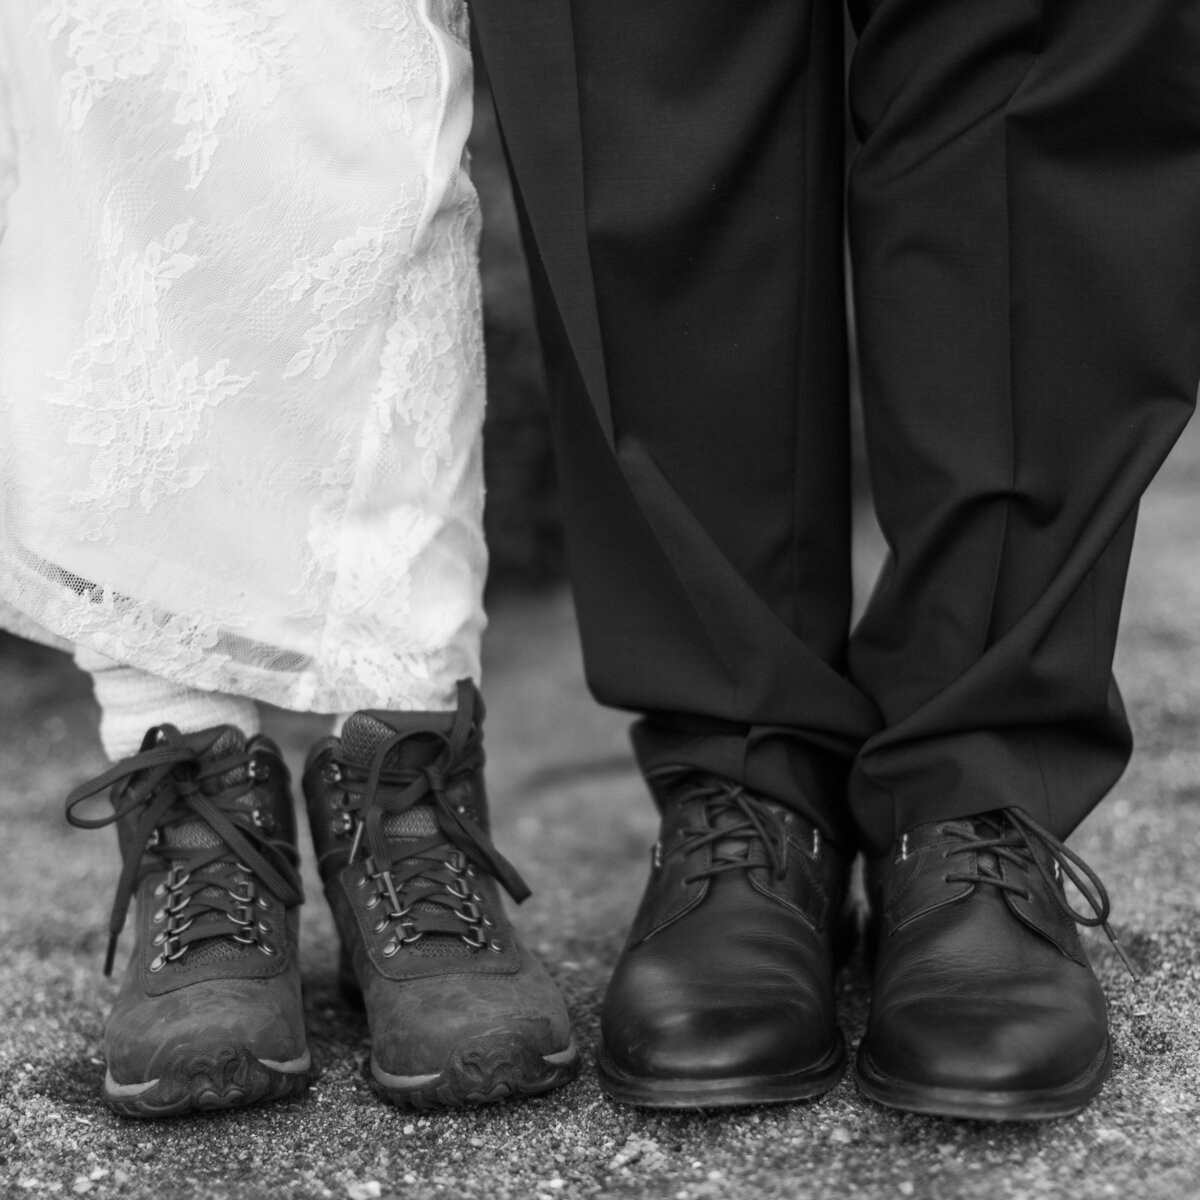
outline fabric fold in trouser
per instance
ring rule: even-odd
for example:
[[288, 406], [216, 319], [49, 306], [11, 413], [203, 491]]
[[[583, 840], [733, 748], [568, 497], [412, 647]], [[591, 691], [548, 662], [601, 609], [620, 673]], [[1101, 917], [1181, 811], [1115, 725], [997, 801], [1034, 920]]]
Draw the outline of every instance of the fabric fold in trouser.
[[[818, 2], [572, 0], [568, 11], [523, 0], [479, 0], [474, 8], [524, 214], [554, 406], [571, 559], [588, 680], [600, 701], [646, 714], [635, 735], [643, 767], [678, 761], [721, 771], [808, 813], [831, 835], [883, 848], [901, 827], [1013, 803], [1065, 835], [1112, 784], [1128, 756], [1129, 736], [1110, 666], [1138, 499], [1187, 418], [1200, 380], [1199, 15], [1171, 0], [1039, 3], [1034, 0], [887, 0], [853, 5], [860, 31], [850, 95], [862, 148], [852, 174], [850, 221], [870, 468], [889, 561], [860, 628], [848, 639], [850, 537], [842, 263], [842, 52], [839, 8]], [[595, 331], [589, 329], [579, 289], [594, 288]]]

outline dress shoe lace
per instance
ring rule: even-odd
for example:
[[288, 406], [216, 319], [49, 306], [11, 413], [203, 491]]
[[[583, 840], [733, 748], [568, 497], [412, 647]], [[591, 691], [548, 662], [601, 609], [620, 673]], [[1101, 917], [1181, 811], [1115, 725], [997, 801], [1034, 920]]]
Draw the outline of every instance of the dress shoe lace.
[[[260, 883], [286, 906], [300, 904], [303, 897], [295, 850], [284, 841], [271, 840], [269, 824], [261, 824], [237, 802], [254, 788], [260, 773], [253, 750], [218, 756], [210, 753], [231, 727], [214, 728], [206, 745], [186, 737], [170, 723], [159, 728], [156, 743], [72, 790], [67, 800], [66, 819], [75, 827], [93, 829], [134, 818], [110, 919], [104, 974], [111, 975], [116, 946], [147, 853], [167, 868], [167, 878], [156, 887], [155, 896], [163, 902], [151, 922], [160, 927], [153, 940], [160, 950], [149, 967], [153, 971], [182, 958], [193, 945], [216, 938], [227, 938], [270, 954], [276, 952], [264, 935], [272, 931], [255, 909], [269, 902], [258, 892]], [[128, 785], [115, 796], [113, 813], [97, 818], [80, 817], [76, 809], [90, 798], [128, 780]], [[212, 831], [199, 845], [174, 841], [164, 833], [182, 823], [198, 821]]]
[[[976, 856], [974, 870], [948, 873], [944, 877], [947, 882], [961, 882], [994, 887], [1029, 901], [1034, 898], [1025, 880], [1006, 877], [1000, 864], [1010, 864], [1024, 874], [1032, 863], [1046, 884], [1046, 893], [1064, 916], [1083, 927], [1101, 927], [1131, 975], [1138, 979], [1137, 971], [1109, 923], [1111, 908], [1109, 896], [1096, 872], [1078, 855], [1053, 834], [1018, 808], [1008, 809], [973, 817], [971, 830], [956, 824], [942, 826], [943, 834], [961, 839], [962, 845], [943, 851], [943, 857], [971, 854]], [[1076, 910], [1065, 899], [1058, 882], [1063, 874], [1069, 879], [1092, 910], [1089, 914]], [[1039, 844], [1053, 863], [1053, 873], [1034, 849]], [[981, 828], [987, 830], [990, 836], [976, 832]], [[990, 854], [995, 863], [987, 861]]]
[[787, 833], [781, 816], [761, 800], [730, 781], [712, 777], [689, 775], [673, 796], [688, 806], [687, 812], [703, 812], [703, 820], [681, 823], [682, 841], [663, 856], [678, 855], [685, 858], [707, 849], [711, 850], [711, 863], [684, 878], [684, 883], [691, 883], [727, 872], [763, 866], [755, 847], [762, 847], [767, 865], [778, 879], [783, 879], [787, 870]]
[[[355, 862], [366, 843], [366, 878], [376, 883], [389, 906], [376, 928], [379, 933], [391, 922], [398, 933], [383, 949], [388, 956], [428, 935], [453, 935], [474, 948], [500, 948], [486, 935], [493, 922], [483, 909], [484, 897], [470, 883], [480, 870], [497, 879], [517, 903], [531, 895], [527, 885], [476, 824], [468, 818], [465, 806], [455, 806], [447, 792], [455, 782], [467, 780], [483, 766], [482, 712], [476, 720], [473, 688], [466, 681], [459, 683], [456, 714], [448, 734], [428, 729], [392, 733], [376, 746], [366, 773], [341, 757], [334, 762], [353, 838], [348, 861]], [[426, 835], [391, 837], [385, 824], [422, 805], [432, 812], [436, 828]], [[405, 766], [404, 746], [411, 741], [427, 745], [434, 738], [442, 744], [420, 765]]]

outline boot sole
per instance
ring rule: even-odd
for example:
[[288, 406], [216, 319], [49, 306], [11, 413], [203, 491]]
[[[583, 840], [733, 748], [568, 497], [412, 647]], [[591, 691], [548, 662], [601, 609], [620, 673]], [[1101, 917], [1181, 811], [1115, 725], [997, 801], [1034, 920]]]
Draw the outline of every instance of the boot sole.
[[633, 1106], [656, 1109], [708, 1109], [795, 1102], [814, 1098], [832, 1089], [842, 1078], [846, 1065], [846, 1052], [841, 1034], [823, 1061], [803, 1070], [784, 1075], [739, 1077], [723, 1079], [665, 1079], [657, 1077], [636, 1077], [623, 1072], [612, 1063], [602, 1043], [597, 1049], [597, 1063], [601, 1089], [612, 1100]]
[[214, 1051], [201, 1049], [185, 1051], [156, 1079], [132, 1084], [119, 1084], [108, 1069], [103, 1095], [110, 1108], [120, 1116], [154, 1120], [194, 1111], [208, 1111], [246, 1106], [301, 1095], [310, 1082], [311, 1057], [308, 1051], [296, 1059], [286, 1062], [257, 1059], [245, 1046], [226, 1046]]
[[918, 1084], [888, 1076], [875, 1067], [864, 1047], [860, 1046], [856, 1063], [856, 1077], [859, 1088], [868, 1098], [888, 1107], [928, 1115], [992, 1121], [1031, 1121], [1059, 1119], [1077, 1114], [1099, 1093], [1112, 1068], [1111, 1042], [1106, 1039], [1104, 1047], [1085, 1071], [1077, 1079], [1054, 1088], [1015, 1090], [981, 1090]]
[[571, 1081], [577, 1073], [579, 1056], [574, 1040], [562, 1051], [545, 1054], [530, 1040], [502, 1029], [472, 1037], [451, 1050], [441, 1073], [407, 1076], [388, 1073], [372, 1057], [371, 1074], [375, 1090], [392, 1104], [420, 1109], [465, 1107], [543, 1094]]

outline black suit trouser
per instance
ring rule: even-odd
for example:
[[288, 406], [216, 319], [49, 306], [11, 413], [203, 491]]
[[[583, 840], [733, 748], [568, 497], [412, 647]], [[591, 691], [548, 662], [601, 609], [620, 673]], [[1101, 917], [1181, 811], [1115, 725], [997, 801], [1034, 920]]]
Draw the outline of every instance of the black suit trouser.
[[[643, 713], [634, 738], [645, 767], [680, 761], [721, 772], [799, 808], [842, 841], [882, 848], [915, 823], [1015, 804], [1065, 836], [1118, 778], [1130, 751], [1130, 733], [1111, 667], [1138, 500], [1189, 416], [1200, 378], [1200, 0], [874, 0], [851, 5], [859, 36], [850, 73], [850, 107], [858, 143], [846, 202], [870, 474], [888, 559], [861, 623], [848, 633], [850, 512], [843, 262], [843, 16], [833, 0], [569, 0], [572, 45], [532, 38], [521, 69], [536, 80], [540, 54], [574, 54], [579, 115], [586, 236], [609, 395], [603, 422], [559, 317], [562, 307], [534, 238], [530, 256], [552, 389], [571, 560], [589, 683], [600, 701]], [[540, 183], [516, 177], [527, 204]], [[511, 141], [514, 119], [500, 102], [500, 122]]]

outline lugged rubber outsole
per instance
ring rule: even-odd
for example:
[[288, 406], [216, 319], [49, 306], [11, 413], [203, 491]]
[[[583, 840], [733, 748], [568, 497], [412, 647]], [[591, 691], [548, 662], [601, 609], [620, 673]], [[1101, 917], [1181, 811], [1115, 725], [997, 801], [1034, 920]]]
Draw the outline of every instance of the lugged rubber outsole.
[[1044, 1089], [998, 1090], [945, 1087], [907, 1081], [888, 1076], [876, 1068], [864, 1046], [860, 1045], [856, 1063], [856, 1075], [859, 1088], [868, 1098], [888, 1107], [927, 1115], [991, 1121], [1034, 1121], [1059, 1119], [1077, 1114], [1099, 1093], [1112, 1068], [1111, 1042], [1106, 1038], [1106, 1044], [1080, 1076], [1066, 1084]]
[[615, 1067], [602, 1044], [597, 1047], [597, 1063], [601, 1089], [611, 1100], [643, 1108], [685, 1110], [737, 1107], [794, 1102], [812, 1099], [832, 1089], [844, 1075], [847, 1058], [844, 1040], [840, 1034], [826, 1057], [817, 1064], [792, 1073], [768, 1076], [745, 1076], [723, 1079], [669, 1079], [633, 1076]]
[[308, 1051], [291, 1062], [260, 1061], [244, 1046], [228, 1045], [215, 1049], [194, 1049], [184, 1051], [154, 1080], [131, 1084], [118, 1084], [109, 1069], [105, 1079], [104, 1097], [110, 1108], [119, 1115], [138, 1119], [157, 1119], [191, 1112], [233, 1108], [300, 1095], [309, 1085], [311, 1074], [311, 1057]]
[[372, 1083], [377, 1092], [390, 1102], [399, 1106], [423, 1109], [464, 1107], [544, 1094], [571, 1081], [577, 1074], [579, 1055], [573, 1039], [563, 1051], [546, 1054], [528, 1038], [500, 1029], [467, 1039], [451, 1051], [441, 1072], [427, 1075], [405, 1076], [388, 1073], [372, 1057], [371, 1064]]

